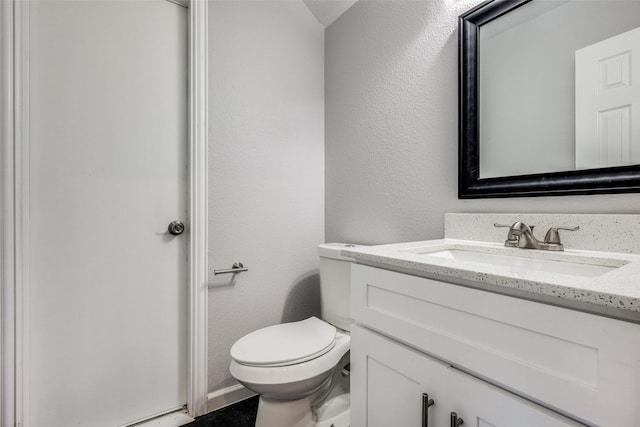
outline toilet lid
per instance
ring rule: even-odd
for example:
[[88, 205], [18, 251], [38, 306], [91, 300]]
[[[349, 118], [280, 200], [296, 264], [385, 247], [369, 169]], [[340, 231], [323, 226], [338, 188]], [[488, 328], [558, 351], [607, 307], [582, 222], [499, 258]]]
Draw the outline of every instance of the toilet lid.
[[311, 317], [306, 320], [275, 325], [260, 329], [248, 334], [237, 341], [230, 350], [232, 358], [241, 364], [259, 366], [280, 366], [299, 363], [316, 358], [330, 350], [334, 345], [336, 331], [335, 327], [315, 317]]

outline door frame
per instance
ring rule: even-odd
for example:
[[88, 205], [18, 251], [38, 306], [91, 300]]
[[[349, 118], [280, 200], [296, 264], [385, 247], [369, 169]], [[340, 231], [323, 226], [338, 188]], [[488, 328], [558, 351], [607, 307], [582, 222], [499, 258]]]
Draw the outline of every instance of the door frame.
[[[9, 0], [0, 2], [0, 117], [0, 191], [0, 349], [0, 427], [29, 427], [28, 353], [28, 311], [29, 279], [28, 275], [29, 233], [29, 80], [29, 0]], [[189, 242], [188, 293], [187, 408], [190, 415], [194, 417], [207, 413], [207, 339], [208, 211], [207, 207], [208, 163], [207, 149], [208, 127], [208, 33], [207, 0], [188, 0], [188, 53], [189, 80], [188, 99], [189, 192]]]

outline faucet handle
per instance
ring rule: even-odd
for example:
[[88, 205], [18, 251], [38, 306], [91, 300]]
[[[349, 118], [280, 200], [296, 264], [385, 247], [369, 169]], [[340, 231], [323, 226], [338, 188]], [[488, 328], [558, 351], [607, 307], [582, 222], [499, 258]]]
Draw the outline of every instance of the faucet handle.
[[[528, 226], [521, 221], [517, 221], [511, 225], [506, 225], [502, 224], [494, 223], [494, 227], [502, 227], [509, 228], [506, 241], [505, 242], [505, 246], [510, 247], [529, 247], [531, 239], [535, 239], [532, 234], [533, 226]], [[521, 242], [521, 237], [523, 239]]]
[[551, 227], [547, 232], [544, 239], [544, 243], [555, 244], [561, 244], [561, 242], [558, 230], [575, 231], [580, 229], [579, 225], [574, 227]]
[[[509, 231], [507, 237], [507, 242], [517, 242], [519, 237], [514, 233], [513, 232], [514, 228], [518, 223], [511, 225], [494, 223], [493, 226], [497, 228], [509, 228]], [[507, 244], [506, 241], [505, 244]]]
[[502, 224], [494, 223], [493, 226], [498, 228], [500, 227], [507, 228], [511, 228], [512, 226], [513, 225]]
[[517, 221], [511, 225], [495, 223], [494, 222], [493, 226], [499, 228], [509, 228], [510, 230], [521, 231], [527, 230], [527, 229], [531, 231], [533, 230], [535, 226], [528, 226], [522, 222], [521, 221]]

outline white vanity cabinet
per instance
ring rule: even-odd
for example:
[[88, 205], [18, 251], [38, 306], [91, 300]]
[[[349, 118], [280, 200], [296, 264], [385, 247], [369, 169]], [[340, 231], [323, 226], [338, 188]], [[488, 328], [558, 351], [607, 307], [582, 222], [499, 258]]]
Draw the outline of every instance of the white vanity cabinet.
[[351, 329], [352, 341], [359, 344], [351, 349], [351, 426], [383, 427], [400, 426], [422, 426], [421, 422], [423, 407], [423, 393], [429, 399], [433, 399], [435, 404], [427, 409], [428, 425], [434, 426], [439, 425], [436, 420], [440, 419], [445, 420], [449, 415], [444, 402], [447, 388], [447, 373], [448, 365], [382, 336], [355, 325]]
[[579, 421], [587, 425], [632, 427], [640, 424], [640, 325], [420, 277], [362, 265], [352, 265], [352, 313], [355, 323], [352, 329], [351, 359], [352, 363], [352, 426], [422, 426], [422, 393], [427, 393], [436, 403], [428, 409], [428, 426], [450, 427], [452, 410], [464, 420], [464, 426], [483, 426], [536, 427], [580, 425]]
[[[459, 371], [445, 363], [364, 328], [353, 326], [352, 331], [352, 341], [358, 344], [351, 349], [352, 375], [353, 383], [351, 389], [351, 425], [372, 427], [407, 426], [419, 426], [450, 427], [456, 423], [452, 419], [452, 412], [464, 421], [464, 425], [483, 427], [558, 427], [575, 426], [579, 424], [519, 397]], [[423, 397], [434, 402], [430, 406], [423, 403]], [[423, 419], [423, 410], [427, 418]]]
[[[553, 412], [542, 406], [523, 399], [512, 393], [508, 392], [453, 368], [448, 368], [449, 394], [448, 407], [458, 412], [458, 416], [466, 420], [466, 425], [482, 427], [557, 427], [578, 426], [582, 424]], [[441, 423], [436, 425], [450, 426], [450, 424]]]

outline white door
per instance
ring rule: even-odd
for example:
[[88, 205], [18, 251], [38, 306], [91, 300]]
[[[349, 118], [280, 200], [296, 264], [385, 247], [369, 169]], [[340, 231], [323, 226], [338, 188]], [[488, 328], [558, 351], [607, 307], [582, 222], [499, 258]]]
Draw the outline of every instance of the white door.
[[26, 425], [32, 427], [119, 426], [186, 404], [187, 353], [187, 233], [175, 237], [166, 231], [171, 220], [187, 220], [187, 9], [167, 1], [69, 0], [29, 1], [29, 142], [29, 267], [28, 272], [26, 365]]
[[576, 51], [575, 57], [576, 91], [576, 169], [582, 169], [640, 164], [640, 27]]

